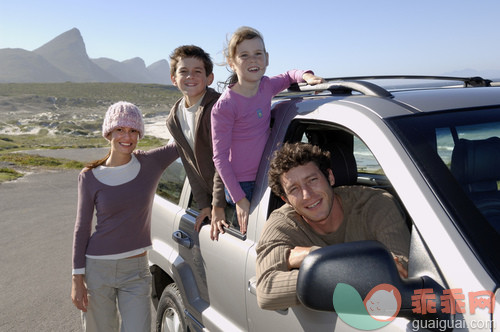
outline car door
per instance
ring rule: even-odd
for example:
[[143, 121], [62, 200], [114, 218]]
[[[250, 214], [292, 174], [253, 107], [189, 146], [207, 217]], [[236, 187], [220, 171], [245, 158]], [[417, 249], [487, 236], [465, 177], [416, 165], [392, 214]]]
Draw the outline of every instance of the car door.
[[[220, 234], [218, 241], [211, 241], [210, 236], [210, 223], [205, 223], [199, 233], [194, 230], [195, 218], [200, 213], [191, 195], [187, 207], [174, 225], [173, 237], [177, 244], [177, 255], [174, 259], [178, 275], [175, 279], [177, 283], [181, 284], [182, 292], [186, 296], [185, 305], [191, 317], [205, 328], [211, 331], [244, 331], [248, 329], [246, 320], [245, 299], [246, 284], [244, 276], [247, 253], [253, 242], [233, 227]], [[253, 228], [249, 226], [249, 233]]]
[[170, 266], [169, 262], [167, 258], [172, 254], [173, 250], [171, 241], [174, 223], [173, 221], [178, 219], [183, 210], [182, 206], [185, 206], [185, 189], [186, 175], [180, 157], [163, 172], [157, 188], [152, 214], [151, 235], [154, 250], [149, 251], [150, 260], [162, 265], [163, 266]]
[[[349, 130], [340, 124], [332, 122], [331, 118], [318, 120], [308, 114], [307, 110], [303, 109], [300, 103], [293, 102], [289, 104], [285, 103], [278, 106], [278, 112], [288, 113], [276, 118], [272, 134], [262, 162], [259, 174], [262, 178], [258, 179], [258, 183], [267, 183], [266, 175], [268, 168], [269, 158], [281, 141], [299, 141], [310, 142], [308, 138], [303, 131], [306, 126], [312, 127], [319, 126], [329, 127], [336, 130], [342, 128], [346, 135], [351, 137], [354, 147], [354, 153], [359, 161], [360, 170], [365, 175], [364, 179], [358, 179], [369, 184], [376, 178], [380, 185], [388, 186], [382, 169], [366, 145]], [[249, 331], [274, 331], [278, 328], [284, 330], [329, 331], [336, 330], [345, 331], [349, 330], [356, 331], [356, 329], [348, 325], [338, 318], [337, 314], [332, 312], [323, 312], [311, 310], [302, 305], [276, 311], [263, 310], [258, 307], [255, 294], [255, 264], [256, 256], [255, 247], [251, 247], [249, 253], [246, 266], [249, 283], [247, 294], [247, 308], [249, 327]], [[263, 185], [260, 189], [259, 203], [258, 219], [257, 223], [258, 227], [254, 242], [257, 242], [265, 221], [276, 204], [276, 198], [271, 194], [270, 189]], [[402, 331], [407, 329], [408, 320], [397, 318], [394, 322], [384, 327], [384, 331]]]

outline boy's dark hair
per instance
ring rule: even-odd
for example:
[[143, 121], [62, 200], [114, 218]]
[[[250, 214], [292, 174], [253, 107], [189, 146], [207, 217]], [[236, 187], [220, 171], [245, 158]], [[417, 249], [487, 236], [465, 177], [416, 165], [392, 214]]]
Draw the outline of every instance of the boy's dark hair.
[[178, 62], [181, 59], [192, 57], [196, 58], [200, 60], [204, 63], [205, 70], [206, 72], [206, 76], [212, 74], [213, 70], [213, 63], [211, 58], [209, 54], [205, 52], [202, 48], [194, 45], [185, 45], [178, 47], [174, 50], [170, 56], [170, 72], [171, 76], [174, 76], [176, 71]]
[[273, 193], [278, 196], [286, 196], [286, 195], [281, 183], [281, 175], [298, 166], [304, 165], [310, 162], [314, 162], [323, 174], [328, 178], [328, 169], [331, 169], [330, 155], [330, 151], [323, 151], [317, 146], [307, 143], [297, 142], [299, 143], [284, 143], [282, 147], [274, 153], [273, 158], [270, 163], [270, 167], [268, 175], [268, 183]]

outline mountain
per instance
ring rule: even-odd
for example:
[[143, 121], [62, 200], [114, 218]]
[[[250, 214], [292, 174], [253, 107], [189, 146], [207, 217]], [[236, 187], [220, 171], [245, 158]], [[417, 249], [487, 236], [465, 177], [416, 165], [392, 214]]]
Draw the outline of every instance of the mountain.
[[161, 60], [147, 67], [142, 59], [138, 57], [120, 62], [109, 58], [90, 59], [86, 51], [85, 44], [80, 32], [76, 27], [63, 33], [47, 43], [31, 52], [20, 49], [0, 49], [0, 82], [9, 82], [16, 83], [35, 82], [39, 83], [48, 82], [120, 82], [143, 83], [171, 84], [168, 64], [167, 60]]
[[146, 66], [144, 61], [140, 58], [136, 57], [122, 62], [107, 58], [91, 59], [95, 64], [121, 81], [125, 82], [148, 83], [171, 84], [169, 68], [168, 62], [165, 60], [161, 60], [147, 67]]
[[17, 83], [40, 82], [45, 82], [49, 77], [51, 82], [62, 82], [69, 81], [70, 77], [47, 61], [47, 60], [38, 54], [21, 49], [0, 49], [0, 83], [14, 82]]
[[88, 57], [83, 39], [78, 29], [73, 28], [50, 41], [32, 52], [44, 58], [55, 67], [59, 69], [70, 77], [70, 81], [75, 82], [114, 82], [119, 80], [92, 62]]
[[164, 59], [163, 59], [154, 63], [147, 67], [147, 68], [155, 81], [164, 84], [172, 84], [172, 82], [170, 78], [170, 69], [168, 61]]
[[464, 69], [450, 72], [444, 73], [444, 76], [468, 77], [480, 76], [481, 77], [487, 79], [498, 80], [500, 77], [500, 70], [481, 70], [481, 71], [473, 69], [467, 68], [468, 69]]

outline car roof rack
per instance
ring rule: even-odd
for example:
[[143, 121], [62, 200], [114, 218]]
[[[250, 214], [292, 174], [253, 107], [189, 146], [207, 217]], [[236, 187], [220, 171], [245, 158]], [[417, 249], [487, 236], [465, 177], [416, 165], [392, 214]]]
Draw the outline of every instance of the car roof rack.
[[375, 75], [373, 76], [355, 76], [351, 77], [329, 78], [325, 78], [326, 81], [361, 80], [373, 80], [396, 79], [403, 79], [426, 80], [434, 80], [455, 81], [459, 81], [464, 83], [464, 87], [487, 87], [491, 86], [492, 81], [488, 79], [484, 79], [478, 76], [470, 77], [443, 76], [421, 75]]
[[331, 82], [326, 78], [327, 82], [314, 85], [309, 85], [305, 83], [294, 83], [288, 88], [288, 92], [319, 92], [327, 90], [334, 94], [352, 94], [352, 92], [358, 92], [364, 95], [368, 96], [385, 97], [390, 98], [394, 96], [391, 93], [385, 89], [375, 84], [366, 81], [344, 80], [340, 80]]
[[364, 95], [390, 98], [394, 96], [389, 91], [375, 84], [365, 80], [394, 80], [398, 79], [429, 80], [458, 81], [463, 83], [465, 87], [490, 87], [492, 81], [481, 77], [463, 77], [441, 76], [409, 75], [380, 75], [378, 76], [361, 76], [330, 78], [325, 78], [326, 83], [314, 85], [309, 85], [305, 83], [298, 83], [293, 84], [288, 88], [288, 92], [316, 92], [328, 90], [333, 94], [352, 94], [352, 92], [357, 92]]

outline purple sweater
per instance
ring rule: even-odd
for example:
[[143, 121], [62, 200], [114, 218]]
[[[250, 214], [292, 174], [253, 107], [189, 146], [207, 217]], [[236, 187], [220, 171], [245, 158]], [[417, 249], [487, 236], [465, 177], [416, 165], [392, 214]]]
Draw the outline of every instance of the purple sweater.
[[[157, 185], [163, 172], [178, 156], [175, 144], [168, 144], [166, 146], [148, 151], [136, 151], [135, 155], [141, 165], [140, 171], [135, 179], [121, 185], [109, 186], [98, 181], [91, 170], [81, 172], [78, 181], [78, 203], [76, 220], [74, 232], [73, 253], [73, 269], [85, 268], [86, 254], [93, 255], [112, 255], [150, 246], [151, 242], [150, 227], [152, 205]], [[95, 207], [97, 219], [95, 231], [92, 235], [92, 221]]]
[[283, 74], [272, 77], [263, 76], [261, 80], [257, 94], [251, 97], [245, 97], [233, 91], [231, 86], [224, 91], [217, 103], [213, 106], [211, 118], [213, 149], [213, 158], [215, 166], [223, 181], [234, 203], [246, 197], [238, 182], [255, 181], [259, 163], [267, 140], [270, 133], [270, 121], [271, 101], [274, 96], [294, 83], [303, 82], [303, 75], [307, 71], [292, 70]]

